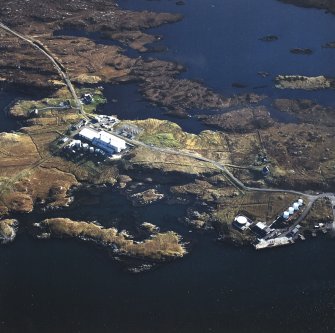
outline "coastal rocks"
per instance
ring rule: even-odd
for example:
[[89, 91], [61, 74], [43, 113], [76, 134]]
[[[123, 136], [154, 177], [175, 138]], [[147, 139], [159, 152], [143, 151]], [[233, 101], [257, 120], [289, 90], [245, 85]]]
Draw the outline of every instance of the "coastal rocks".
[[307, 48], [294, 48], [289, 51], [293, 54], [302, 55], [310, 55], [314, 52], [311, 49]]
[[[184, 70], [183, 66], [176, 63], [159, 60], [150, 58], [145, 60], [139, 58], [135, 60], [129, 58], [128, 65], [125, 60], [121, 61], [123, 70], [131, 69], [123, 78], [124, 81], [135, 80], [140, 82], [140, 91], [148, 101], [162, 107], [166, 108], [170, 114], [181, 117], [186, 117], [189, 110], [196, 109], [223, 109], [230, 106], [230, 100], [215, 92], [198, 82], [186, 79], [177, 79], [176, 76]], [[116, 67], [119, 71], [122, 68], [118, 66]], [[119, 56], [120, 60], [126, 58]]]
[[279, 0], [285, 3], [291, 4], [303, 7], [311, 7], [315, 8], [324, 9], [328, 10], [334, 14], [335, 14], [335, 4], [333, 0]]
[[143, 192], [133, 194], [129, 196], [129, 198], [132, 202], [133, 206], [145, 206], [161, 200], [164, 198], [164, 194], [159, 193], [156, 189], [149, 189]]
[[323, 76], [311, 77], [296, 75], [280, 75], [275, 78], [276, 84], [276, 88], [283, 89], [293, 89], [314, 90], [335, 88], [335, 83], [334, 79]]
[[13, 241], [16, 235], [18, 225], [18, 221], [14, 219], [6, 219], [4, 220], [0, 220], [0, 242], [1, 244], [5, 244], [10, 242]]
[[211, 229], [212, 227], [210, 221], [210, 215], [205, 212], [201, 212], [194, 210], [190, 208], [191, 209], [188, 209], [187, 217], [185, 218], [185, 222], [189, 225], [196, 229]]
[[145, 46], [154, 42], [160, 38], [149, 34], [147, 34], [141, 31], [120, 31], [122, 32], [110, 33], [109, 35], [105, 35], [108, 33], [104, 33], [104, 36], [108, 36], [112, 39], [115, 39], [140, 52], [147, 52], [148, 50], [149, 49]]
[[118, 178], [118, 184], [119, 188], [123, 189], [124, 188], [126, 187], [128, 183], [132, 182], [132, 178], [131, 178], [127, 175], [119, 175]]
[[261, 77], [265, 78], [271, 75], [270, 74], [270, 73], [263, 71], [261, 71], [256, 74], [259, 75]]
[[335, 48], [335, 41], [331, 42], [329, 42], [321, 46], [324, 48]]
[[334, 115], [335, 109], [331, 107], [322, 106], [310, 100], [302, 99], [293, 100], [291, 99], [277, 99], [274, 101], [274, 105], [280, 112], [284, 112], [295, 116], [299, 121], [314, 124], [325, 125], [323, 126], [331, 127], [335, 126], [335, 120]]
[[271, 117], [268, 111], [265, 107], [258, 107], [252, 108], [247, 108], [239, 109], [222, 114], [218, 115], [214, 115], [204, 116], [200, 118], [205, 124], [217, 127], [221, 130], [228, 132], [238, 132], [240, 133], [253, 131], [257, 129], [267, 128], [273, 125], [274, 121]]
[[274, 35], [267, 35], [265, 36], [264, 36], [258, 39], [261, 41], [266, 42], [273, 42], [278, 40], [279, 38], [278, 36]]
[[153, 224], [148, 222], [145, 222], [141, 224], [141, 227], [146, 230], [153, 234], [154, 233], [158, 233], [160, 229], [160, 228]]
[[40, 222], [39, 227], [42, 233], [47, 230], [53, 237], [65, 237], [78, 238], [84, 240], [92, 241], [105, 246], [111, 247], [116, 254], [133, 257], [144, 258], [160, 261], [167, 259], [182, 257], [186, 254], [186, 250], [184, 246], [181, 242], [181, 237], [174, 232], [170, 231], [163, 233], [158, 233], [141, 242], [135, 241], [124, 236], [124, 233], [119, 233], [117, 229], [113, 228], [106, 229], [99, 225], [87, 222], [73, 221], [66, 218], [54, 218], [52, 219], [47, 219]]

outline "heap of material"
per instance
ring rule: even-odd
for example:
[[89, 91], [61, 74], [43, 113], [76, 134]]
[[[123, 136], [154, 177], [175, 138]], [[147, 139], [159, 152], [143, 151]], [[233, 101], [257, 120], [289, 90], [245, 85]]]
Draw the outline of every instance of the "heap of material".
[[104, 131], [96, 131], [90, 128], [85, 128], [80, 131], [79, 135], [81, 138], [86, 140], [90, 142], [95, 146], [101, 149], [107, 153], [109, 154], [113, 154], [114, 152], [118, 153], [125, 149], [126, 149], [126, 142], [123, 140], [111, 134]]
[[260, 242], [254, 245], [255, 249], [257, 250], [261, 249], [274, 247], [288, 245], [293, 243], [293, 242], [292, 238], [284, 237], [278, 237], [280, 238], [276, 238], [267, 240], [261, 239]]

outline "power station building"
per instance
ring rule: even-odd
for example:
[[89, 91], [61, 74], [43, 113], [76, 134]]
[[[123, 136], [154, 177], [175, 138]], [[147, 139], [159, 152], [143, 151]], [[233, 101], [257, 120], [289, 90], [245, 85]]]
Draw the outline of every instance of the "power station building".
[[92, 142], [93, 145], [101, 149], [110, 154], [113, 154], [113, 152], [119, 153], [123, 150], [126, 149], [126, 142], [123, 140], [115, 136], [104, 131], [100, 131], [98, 135], [98, 137], [95, 137]]
[[123, 140], [111, 134], [104, 131], [97, 131], [93, 129], [87, 127], [82, 129], [79, 133], [79, 137], [89, 142], [94, 146], [102, 150], [109, 155], [111, 155], [114, 153], [119, 153], [126, 148], [126, 142]]

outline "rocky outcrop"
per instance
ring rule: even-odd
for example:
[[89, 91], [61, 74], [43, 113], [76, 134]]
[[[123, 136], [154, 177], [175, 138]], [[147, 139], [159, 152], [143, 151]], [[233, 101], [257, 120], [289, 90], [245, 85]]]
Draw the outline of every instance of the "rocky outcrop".
[[331, 42], [329, 42], [321, 46], [324, 48], [335, 48], [335, 41]]
[[93, 241], [105, 246], [112, 247], [114, 253], [127, 256], [151, 259], [160, 261], [165, 259], [182, 257], [186, 254], [186, 250], [184, 246], [181, 242], [181, 237], [174, 232], [170, 231], [163, 233], [158, 233], [142, 242], [132, 240], [127, 238], [124, 233], [120, 233], [117, 229], [113, 228], [106, 229], [99, 225], [92, 223], [79, 221], [75, 221], [65, 218], [54, 218], [52, 219], [47, 219], [38, 224], [41, 234], [47, 232], [52, 237], [67, 237], [76, 238]]
[[129, 198], [132, 202], [133, 206], [145, 206], [161, 200], [164, 198], [164, 194], [159, 193], [156, 189], [148, 189], [148, 190], [130, 195]]
[[14, 219], [6, 219], [4, 220], [0, 220], [0, 243], [3, 244], [13, 241], [16, 235], [18, 225], [18, 221]]
[[306, 48], [294, 48], [289, 51], [293, 54], [302, 55], [311, 55], [313, 53], [312, 49]]
[[333, 0], [279, 0], [285, 3], [292, 4], [303, 7], [311, 7], [315, 8], [324, 9], [328, 10], [334, 14], [335, 14], [335, 4]]
[[274, 102], [274, 106], [281, 112], [287, 113], [296, 117], [299, 121], [307, 123], [322, 125], [329, 127], [335, 127], [335, 120], [334, 115], [335, 109], [331, 107], [322, 106], [310, 100], [302, 99], [293, 100], [291, 99], [276, 99]]
[[267, 128], [273, 125], [274, 121], [271, 116], [268, 110], [264, 107], [258, 107], [252, 108], [243, 108], [232, 111], [222, 114], [218, 115], [214, 115], [204, 116], [200, 118], [203, 122], [209, 125], [214, 126], [224, 131], [229, 132], [239, 132], [241, 133], [253, 131], [257, 129]]
[[315, 90], [335, 88], [335, 83], [334, 79], [323, 76], [311, 77], [295, 75], [280, 75], [275, 78], [276, 84], [276, 88], [283, 89], [294, 89], [311, 90]]

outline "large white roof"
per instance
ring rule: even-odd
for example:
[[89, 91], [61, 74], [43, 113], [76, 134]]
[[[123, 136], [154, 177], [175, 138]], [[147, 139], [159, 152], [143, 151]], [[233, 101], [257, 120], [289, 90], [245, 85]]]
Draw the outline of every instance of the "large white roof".
[[108, 144], [111, 144], [118, 147], [125, 147], [125, 141], [115, 136], [104, 131], [100, 131], [98, 137], [100, 140]]
[[259, 222], [255, 224], [257, 225], [256, 226], [261, 229], [265, 229], [266, 228], [266, 224], [262, 223], [264, 222]]
[[92, 141], [95, 137], [98, 137], [98, 132], [90, 128], [85, 127], [85, 128], [82, 129], [79, 133], [79, 135], [87, 139], [88, 140]]
[[237, 223], [242, 224], [244, 225], [248, 222], [246, 217], [244, 216], [237, 216], [235, 219]]

